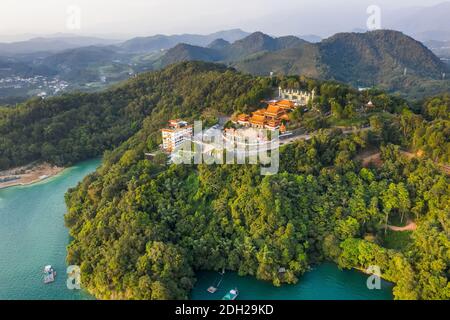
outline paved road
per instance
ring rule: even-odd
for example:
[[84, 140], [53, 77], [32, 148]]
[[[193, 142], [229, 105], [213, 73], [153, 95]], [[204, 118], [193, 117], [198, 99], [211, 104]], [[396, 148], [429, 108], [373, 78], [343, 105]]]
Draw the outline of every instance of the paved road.
[[[317, 132], [309, 134], [307, 134], [293, 135], [283, 139], [280, 139], [280, 145], [284, 145], [292, 143], [299, 140], [304, 140], [306, 141], [312, 139], [313, 136], [317, 135]], [[361, 132], [365, 131], [369, 131], [372, 127], [366, 127], [364, 128], [348, 130], [344, 130], [343, 133], [346, 134]]]
[[[265, 152], [279, 148], [281, 146], [293, 143], [299, 140], [303, 140], [307, 141], [313, 138], [317, 133], [295, 134], [280, 138], [279, 144], [273, 142], [271, 143], [266, 143], [253, 148], [249, 147], [251, 150], [243, 150], [245, 148], [230, 150], [239, 156], [244, 155], [248, 156], [255, 155], [262, 152]], [[209, 152], [215, 149], [220, 148], [220, 146], [215, 146], [214, 144], [206, 143], [202, 141], [202, 135], [208, 135], [208, 131], [212, 128], [205, 130], [201, 133], [203, 134], [198, 134], [191, 139], [191, 141], [198, 141], [195, 143], [199, 143], [203, 145], [203, 151]], [[363, 131], [367, 131], [371, 129], [369, 126], [365, 128], [358, 129], [352, 130], [344, 130], [343, 133], [346, 134], [354, 133]], [[212, 129], [220, 130], [224, 128], [220, 126], [216, 126]]]

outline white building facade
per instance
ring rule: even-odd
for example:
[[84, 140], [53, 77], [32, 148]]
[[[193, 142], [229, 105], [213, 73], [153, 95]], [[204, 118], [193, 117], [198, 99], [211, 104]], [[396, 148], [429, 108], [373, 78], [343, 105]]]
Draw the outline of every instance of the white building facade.
[[304, 106], [308, 105], [309, 101], [313, 100], [315, 96], [315, 89], [311, 92], [303, 91], [295, 89], [284, 89], [280, 87], [279, 88], [279, 98], [289, 100], [294, 102], [299, 106]]
[[193, 127], [186, 122], [181, 120], [169, 120], [169, 127], [161, 130], [162, 131], [163, 149], [168, 152], [172, 152], [184, 143], [184, 141], [191, 139], [193, 134]]

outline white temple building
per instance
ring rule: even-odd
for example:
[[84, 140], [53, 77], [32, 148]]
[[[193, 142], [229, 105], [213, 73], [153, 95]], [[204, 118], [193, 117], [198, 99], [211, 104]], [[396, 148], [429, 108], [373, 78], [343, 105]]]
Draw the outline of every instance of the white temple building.
[[279, 88], [279, 99], [283, 99], [290, 100], [296, 103], [297, 105], [302, 106], [306, 106], [309, 102], [309, 101], [314, 99], [315, 95], [315, 91], [314, 89], [311, 93], [306, 91], [302, 91], [297, 89], [284, 89], [280, 87]]

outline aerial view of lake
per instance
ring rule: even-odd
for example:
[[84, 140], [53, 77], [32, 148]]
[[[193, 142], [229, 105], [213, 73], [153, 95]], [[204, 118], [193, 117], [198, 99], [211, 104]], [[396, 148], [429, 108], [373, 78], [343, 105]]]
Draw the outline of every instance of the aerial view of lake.
[[[68, 300], [79, 299], [93, 299], [85, 291], [68, 290], [66, 286], [66, 247], [70, 241], [67, 229], [64, 225], [64, 215], [66, 211], [64, 196], [66, 192], [99, 166], [100, 160], [96, 159], [80, 163], [65, 170], [57, 176], [36, 184], [0, 190], [0, 299], [64, 299]], [[238, 288], [239, 294], [238, 299], [364, 299], [392, 299], [392, 285], [383, 281], [381, 290], [368, 290], [366, 284], [367, 276], [354, 270], [339, 270], [334, 264], [325, 263], [306, 273], [296, 285], [285, 285], [281, 287], [274, 287], [271, 283], [258, 280], [253, 277], [241, 277], [231, 272], [225, 274], [217, 292], [212, 295], [205, 290], [221, 278], [217, 272], [202, 272], [197, 275], [198, 280], [190, 299], [214, 299], [219, 300], [231, 289]], [[43, 266], [52, 264], [58, 274], [55, 282], [47, 285], [43, 284]]]
[[[0, 190], [0, 299], [28, 299], [32, 300], [45, 299], [87, 299], [91, 297], [82, 291], [68, 290], [66, 284], [66, 247], [69, 242], [68, 230], [64, 224], [64, 215], [66, 211], [64, 196], [68, 189], [75, 186], [88, 174], [96, 169], [101, 161], [97, 159], [80, 163], [47, 180], [32, 185], [15, 187]], [[56, 282], [45, 285], [43, 281], [43, 267], [49, 264], [57, 271]]]

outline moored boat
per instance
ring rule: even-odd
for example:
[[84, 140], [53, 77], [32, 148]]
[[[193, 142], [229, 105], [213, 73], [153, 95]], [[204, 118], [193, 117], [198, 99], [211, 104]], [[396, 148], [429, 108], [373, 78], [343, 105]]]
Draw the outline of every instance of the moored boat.
[[44, 283], [46, 284], [54, 282], [56, 277], [56, 272], [52, 267], [51, 265], [48, 265], [44, 267]]
[[239, 294], [239, 291], [237, 289], [233, 289], [229, 291], [222, 299], [223, 300], [235, 300]]

